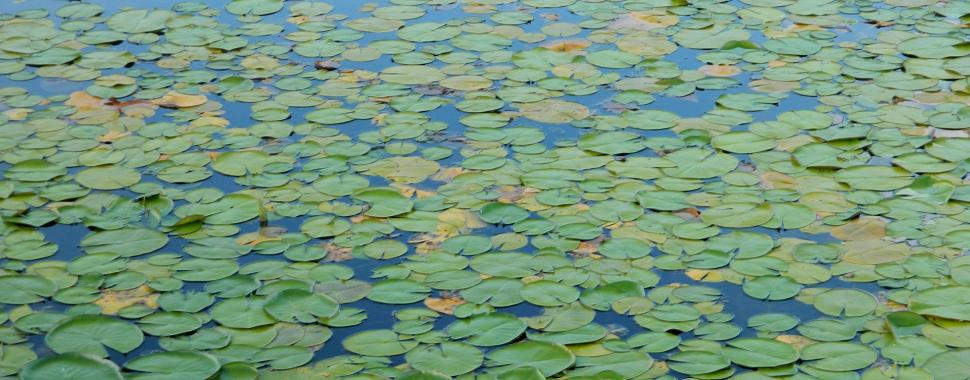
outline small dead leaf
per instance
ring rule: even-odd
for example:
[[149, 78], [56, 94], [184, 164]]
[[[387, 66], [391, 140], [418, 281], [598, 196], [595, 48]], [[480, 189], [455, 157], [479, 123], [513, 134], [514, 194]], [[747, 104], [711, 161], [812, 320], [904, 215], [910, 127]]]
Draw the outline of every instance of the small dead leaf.
[[442, 169], [437, 173], [430, 178], [434, 180], [442, 182], [450, 182], [456, 177], [466, 172], [462, 167], [448, 167]]
[[883, 239], [886, 235], [886, 222], [880, 218], [872, 217], [862, 217], [840, 226], [832, 228], [831, 232], [832, 236], [845, 241]]
[[685, 271], [686, 275], [696, 281], [711, 282], [720, 282], [724, 281], [723, 275], [720, 271], [712, 270], [689, 269]]
[[768, 189], [790, 189], [795, 188], [798, 184], [797, 180], [790, 176], [781, 173], [770, 171], [760, 175], [762, 189], [763, 188]]
[[581, 51], [592, 45], [592, 42], [587, 40], [567, 40], [563, 41], [558, 41], [554, 42], [544, 45], [544, 47], [550, 50], [560, 52], [574, 52]]
[[11, 120], [22, 120], [26, 118], [34, 110], [29, 108], [15, 108], [4, 111], [2, 114]]
[[160, 98], [153, 100], [152, 103], [165, 108], [181, 108], [192, 107], [204, 104], [208, 100], [206, 96], [202, 95], [194, 95], [184, 94], [174, 91], [170, 91]]
[[239, 236], [236, 240], [237, 243], [243, 245], [255, 246], [261, 243], [269, 241], [278, 241], [282, 240], [278, 234], [271, 231], [265, 231], [269, 228], [265, 228], [257, 232], [250, 233]]
[[675, 15], [663, 14], [657, 14], [657, 12], [631, 12], [629, 15], [641, 21], [645, 24], [658, 27], [664, 27], [674, 25], [679, 22], [679, 17]]
[[932, 132], [934, 137], [944, 137], [965, 138], [970, 137], [970, 132], [963, 130], [934, 129], [934, 128]]
[[605, 235], [601, 235], [594, 239], [585, 241], [581, 241], [579, 245], [573, 252], [578, 255], [593, 256], [600, 256], [595, 254], [599, 251], [600, 246], [606, 239]]
[[693, 218], [699, 218], [701, 214], [701, 213], [697, 208], [692, 207], [680, 210], [688, 214]]
[[558, 21], [561, 17], [557, 14], [551, 13], [541, 13], [539, 16], [548, 21]]
[[615, 30], [627, 29], [642, 30], [649, 30], [667, 27], [679, 23], [679, 17], [675, 15], [670, 15], [663, 11], [643, 11], [639, 12], [631, 12], [610, 23], [609, 28]]
[[449, 315], [453, 315], [455, 307], [465, 303], [463, 299], [456, 295], [451, 296], [440, 298], [434, 298], [430, 297], [425, 299], [423, 303], [428, 308], [437, 312]]
[[517, 186], [504, 186], [498, 190], [499, 196], [498, 202], [510, 203], [514, 203], [530, 195], [538, 194], [540, 190]]
[[194, 127], [209, 126], [226, 127], [230, 124], [229, 120], [221, 117], [211, 116], [203, 116], [196, 119], [189, 124]]
[[451, 237], [448, 235], [433, 233], [427, 233], [415, 235], [407, 241], [413, 245], [416, 253], [420, 254], [429, 253], [440, 248], [441, 243]]
[[795, 348], [800, 349], [810, 344], [815, 343], [815, 341], [800, 335], [780, 335], [775, 338], [775, 340], [794, 346]]
[[437, 231], [442, 232], [446, 231], [453, 234], [466, 229], [482, 228], [488, 226], [473, 212], [466, 209], [451, 208], [442, 212], [438, 216], [439, 223]]
[[340, 262], [349, 260], [353, 258], [351, 248], [341, 247], [337, 246], [332, 243], [327, 243], [325, 247], [327, 254], [322, 261], [327, 262]]
[[403, 195], [410, 198], [410, 197], [414, 196], [418, 198], [421, 198], [435, 195], [436, 193], [432, 191], [422, 190], [415, 187], [402, 184], [398, 183], [394, 183], [390, 185], [399, 191]]
[[157, 299], [159, 295], [146, 285], [143, 285], [136, 288], [128, 290], [116, 291], [108, 289], [103, 290], [100, 296], [94, 303], [100, 307], [103, 314], [111, 315], [115, 315], [121, 310], [127, 307], [140, 304], [150, 308], [158, 308]]
[[130, 135], [130, 132], [110, 131], [103, 135], [99, 136], [97, 140], [100, 142], [107, 143], [112, 142]]
[[741, 73], [741, 69], [736, 66], [730, 65], [704, 65], [697, 69], [702, 73], [709, 76], [718, 77], [727, 77], [734, 76]]
[[135, 118], [142, 119], [148, 118], [154, 115], [156, 110], [158, 106], [148, 103], [139, 103], [125, 106], [121, 108], [122, 113], [127, 116]]
[[522, 278], [522, 282], [523, 282], [527, 284], [536, 282], [540, 281], [544, 279], [544, 277], [540, 275], [531, 275], [533, 276], [529, 276]]
[[333, 60], [325, 60], [321, 61], [317, 61], [314, 63], [314, 67], [319, 70], [331, 71], [335, 70], [339, 68], [339, 61]]
[[107, 102], [103, 99], [91, 95], [85, 91], [76, 91], [71, 93], [68, 100], [63, 103], [74, 108], [81, 112], [86, 111], [90, 111], [104, 108]]
[[907, 258], [912, 252], [912, 248], [903, 243], [892, 243], [885, 240], [855, 240], [845, 242], [843, 245], [846, 251], [842, 258], [842, 262], [850, 264], [869, 265], [874, 265], [898, 262]]
[[485, 4], [471, 4], [469, 5], [465, 5], [462, 9], [465, 13], [474, 14], [487, 14], [492, 13], [496, 11], [495, 5]]

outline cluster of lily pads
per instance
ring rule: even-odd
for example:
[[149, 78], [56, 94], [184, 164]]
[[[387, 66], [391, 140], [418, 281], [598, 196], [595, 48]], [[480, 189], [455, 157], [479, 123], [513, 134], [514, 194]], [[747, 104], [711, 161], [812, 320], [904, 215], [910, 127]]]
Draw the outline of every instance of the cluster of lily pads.
[[[220, 2], [60, 2], [0, 12], [0, 375], [30, 379], [609, 379], [968, 379], [970, 368], [970, 187], [965, 181], [970, 157], [970, 2], [926, 0], [621, 0], [391, 0], [387, 3], [256, 0]], [[752, 304], [765, 311], [738, 318]]]

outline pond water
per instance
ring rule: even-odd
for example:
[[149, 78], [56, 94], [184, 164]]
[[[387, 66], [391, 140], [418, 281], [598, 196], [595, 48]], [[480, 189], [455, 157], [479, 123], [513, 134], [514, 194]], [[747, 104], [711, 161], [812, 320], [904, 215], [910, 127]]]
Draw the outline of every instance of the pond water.
[[115, 1], [0, 1], [0, 305], [0, 376], [34, 379], [640, 379], [671, 378], [970, 379], [970, 226], [968, 170], [970, 105], [970, 2], [927, 0], [621, 0], [154, 1], [146, 4]]

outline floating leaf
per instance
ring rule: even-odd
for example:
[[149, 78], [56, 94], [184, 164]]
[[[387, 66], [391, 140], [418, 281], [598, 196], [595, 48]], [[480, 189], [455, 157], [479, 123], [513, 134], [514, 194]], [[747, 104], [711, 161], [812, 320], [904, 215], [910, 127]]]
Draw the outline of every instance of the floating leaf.
[[364, 214], [376, 217], [390, 217], [406, 213], [412, 210], [413, 206], [413, 201], [402, 195], [397, 190], [386, 188], [372, 188], [354, 194], [354, 198], [369, 203], [370, 207]]
[[21, 378], [42, 379], [68, 378], [80, 380], [106, 380], [115, 379], [119, 380], [123, 378], [118, 366], [107, 360], [81, 354], [71, 354], [49, 356], [34, 361], [28, 364], [20, 372]]
[[392, 66], [382, 71], [380, 75], [381, 79], [387, 82], [391, 83], [411, 85], [426, 84], [438, 81], [446, 78], [446, 75], [436, 68], [426, 66], [409, 65], [405, 66]]
[[957, 38], [937, 36], [927, 36], [911, 38], [900, 42], [897, 47], [901, 53], [922, 58], [936, 58], [961, 57], [970, 54], [970, 45], [965, 41]]
[[158, 379], [206, 378], [217, 372], [220, 367], [218, 360], [213, 356], [204, 353], [196, 352], [178, 351], [174, 352], [159, 352], [138, 357], [125, 363], [124, 368], [131, 370], [149, 373], [142, 376]]
[[738, 160], [730, 155], [718, 153], [697, 148], [689, 148], [675, 151], [664, 158], [674, 163], [677, 167], [661, 169], [666, 175], [682, 178], [709, 178], [723, 175], [734, 169], [738, 165]]
[[169, 238], [164, 234], [154, 230], [130, 228], [128, 229], [110, 230], [93, 233], [81, 240], [80, 245], [88, 254], [103, 253], [114, 253], [126, 257], [136, 256], [155, 251], [163, 247], [169, 242]]
[[944, 286], [917, 291], [909, 297], [909, 306], [912, 311], [922, 315], [939, 317], [957, 320], [970, 320], [970, 293], [967, 292], [968, 288], [963, 286]]
[[458, 376], [469, 372], [479, 367], [483, 363], [484, 355], [477, 347], [466, 344], [455, 342], [444, 342], [438, 345], [432, 345], [420, 346], [408, 352], [405, 358], [411, 367], [424, 371], [437, 372], [450, 376]]
[[756, 368], [769, 367], [775, 367], [791, 363], [798, 359], [798, 351], [790, 345], [775, 340], [759, 338], [747, 338], [731, 341], [723, 350], [724, 355], [733, 362], [739, 365]]
[[491, 366], [499, 366], [496, 371], [503, 372], [522, 367], [533, 367], [539, 370], [544, 376], [550, 376], [559, 372], [572, 365], [576, 357], [564, 346], [552, 343], [531, 341], [517, 343], [489, 352], [487, 356]]
[[710, 208], [701, 213], [702, 220], [708, 223], [724, 227], [738, 228], [751, 227], [763, 224], [771, 220], [773, 216], [772, 206], [768, 203], [757, 204], [751, 203], [729, 203]]
[[731, 366], [731, 361], [721, 354], [703, 351], [682, 351], [671, 356], [669, 360], [669, 365], [671, 369], [677, 372], [688, 375], [700, 375], [714, 372]]
[[127, 33], [141, 33], [152, 32], [164, 29], [167, 21], [175, 16], [175, 13], [167, 10], [147, 9], [129, 9], [118, 12], [112, 15], [106, 22], [109, 27], [114, 30]]
[[46, 344], [57, 353], [81, 353], [95, 355], [101, 357], [108, 357], [106, 347], [122, 353], [129, 353], [143, 343], [143, 333], [132, 324], [118, 319], [94, 315], [81, 315], [65, 320], [52, 329], [45, 339]]
[[912, 175], [905, 170], [897, 167], [873, 166], [855, 166], [843, 169], [836, 173], [836, 179], [847, 184], [856, 189], [863, 190], [870, 190], [885, 191], [898, 189], [908, 185], [913, 181]]
[[529, 212], [513, 204], [497, 203], [491, 203], [481, 208], [481, 216], [484, 221], [496, 224], [512, 224], [523, 220], [528, 217]]
[[749, 280], [744, 283], [743, 288], [744, 292], [748, 295], [755, 298], [775, 301], [776, 300], [782, 300], [794, 297], [802, 288], [802, 286], [790, 278], [786, 277], [779, 277], [765, 276]]
[[544, 123], [557, 124], [566, 123], [584, 119], [589, 116], [590, 112], [587, 107], [577, 103], [559, 100], [548, 99], [530, 103], [526, 103], [519, 105], [519, 111], [524, 116], [530, 119]]
[[226, 9], [233, 14], [245, 15], [243, 14], [264, 15], [275, 13], [283, 8], [283, 0], [233, 0], [226, 4]]
[[272, 324], [276, 322], [265, 310], [266, 300], [262, 298], [233, 298], [221, 301], [211, 308], [211, 313], [212, 317], [215, 321], [224, 326], [234, 328], [250, 328]]
[[334, 316], [338, 311], [338, 306], [336, 302], [328, 296], [298, 289], [286, 289], [272, 295], [266, 300], [265, 309], [267, 313], [276, 319], [285, 322], [312, 323], [319, 318], [328, 318]]
[[928, 372], [932, 375], [934, 379], [949, 380], [965, 379], [968, 370], [970, 370], [970, 361], [967, 359], [970, 358], [970, 350], [964, 349], [956, 350], [939, 353], [927, 360], [923, 367]]
[[866, 346], [854, 343], [838, 342], [823, 342], [809, 345], [805, 347], [801, 350], [801, 359], [807, 362], [809, 366], [822, 370], [829, 371], [851, 371], [867, 367], [877, 360], [877, 353], [872, 349]]
[[420, 301], [427, 297], [427, 293], [430, 292], [430, 288], [420, 283], [409, 280], [384, 280], [375, 283], [367, 298], [373, 301], [388, 304], [408, 304]]
[[390, 330], [371, 330], [358, 333], [347, 337], [343, 342], [344, 347], [349, 351], [357, 354], [371, 356], [390, 356], [399, 355], [409, 351], [417, 346], [417, 342], [410, 340], [402, 340], [397, 334]]
[[203, 95], [192, 95], [184, 94], [172, 91], [153, 101], [153, 103], [163, 107], [174, 108], [181, 108], [198, 106], [204, 104], [208, 99]]
[[83, 186], [93, 189], [100, 190], [112, 190], [119, 189], [133, 185], [137, 183], [141, 180], [141, 175], [136, 170], [124, 167], [112, 165], [106, 165], [85, 169], [77, 173], [76, 181]]
[[468, 343], [477, 346], [497, 346], [510, 342], [525, 332], [526, 324], [511, 314], [503, 313], [491, 313], [475, 316], [471, 318], [457, 320], [446, 328], [447, 334], [454, 339], [463, 339]]
[[23, 275], [7, 275], [5, 276], [0, 276], [0, 303], [9, 304], [28, 304], [42, 301], [44, 298], [52, 296], [57, 290], [57, 285], [49, 280], [39, 276]]
[[816, 309], [828, 315], [853, 317], [865, 315], [874, 311], [877, 305], [875, 298], [870, 294], [864, 291], [853, 289], [831, 289], [816, 296], [814, 304]]
[[381, 176], [396, 182], [407, 183], [409, 184], [422, 182], [432, 175], [439, 171], [440, 166], [437, 162], [416, 157], [394, 157], [375, 162], [367, 167], [366, 173]]
[[598, 153], [611, 155], [620, 154], [634, 153], [644, 149], [646, 145], [644, 141], [639, 139], [637, 135], [629, 132], [606, 132], [604, 133], [593, 133], [582, 136], [577, 143], [580, 148]]

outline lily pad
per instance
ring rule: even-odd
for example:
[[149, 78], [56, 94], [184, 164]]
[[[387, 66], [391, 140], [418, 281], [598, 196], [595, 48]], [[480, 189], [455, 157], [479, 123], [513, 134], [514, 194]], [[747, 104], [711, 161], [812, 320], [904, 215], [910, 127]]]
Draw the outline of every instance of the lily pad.
[[369, 356], [391, 356], [403, 354], [415, 348], [418, 344], [415, 340], [402, 340], [397, 334], [390, 330], [372, 330], [358, 333], [347, 337], [343, 342], [344, 347], [349, 351], [357, 354]]
[[793, 347], [789, 345], [775, 340], [759, 338], [746, 338], [730, 341], [723, 351], [724, 355], [733, 362], [739, 365], [756, 368], [769, 367], [776, 367], [794, 362], [799, 359], [798, 351]]
[[55, 326], [45, 338], [45, 343], [53, 350], [58, 353], [81, 353], [104, 357], [109, 356], [104, 347], [123, 353], [127, 353], [132, 351], [143, 343], [143, 334], [136, 326], [124, 321], [108, 317], [93, 315], [81, 315], [66, 320]]
[[71, 353], [63, 355], [49, 356], [34, 361], [26, 365], [21, 371], [21, 377], [39, 379], [70, 378], [80, 380], [106, 380], [115, 379], [119, 380], [124, 379], [118, 367], [110, 361], [91, 356]]
[[575, 361], [575, 355], [564, 346], [552, 343], [531, 341], [526, 341], [507, 346], [488, 353], [487, 357], [491, 366], [499, 373], [523, 367], [532, 367], [537, 369], [545, 376], [551, 376], [571, 366]]

